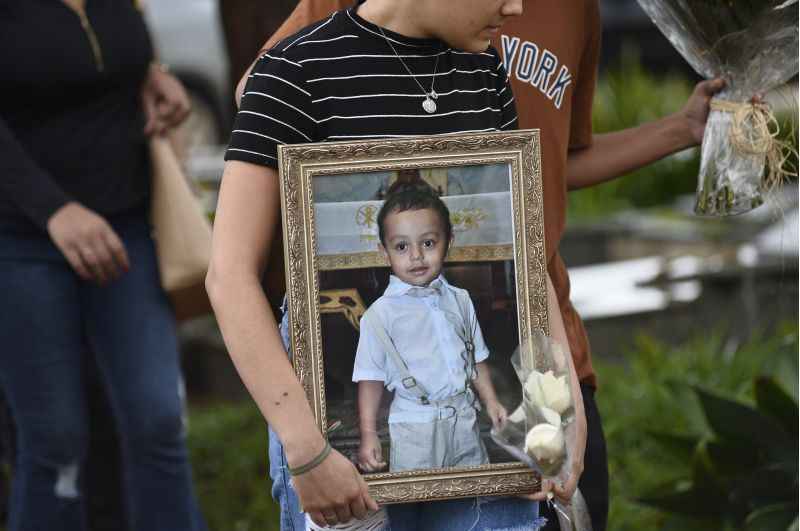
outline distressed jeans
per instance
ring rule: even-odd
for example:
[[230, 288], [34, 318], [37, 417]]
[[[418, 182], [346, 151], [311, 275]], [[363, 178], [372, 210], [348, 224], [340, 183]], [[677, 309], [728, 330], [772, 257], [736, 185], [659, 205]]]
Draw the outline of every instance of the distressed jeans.
[[8, 531], [78, 531], [86, 528], [80, 474], [88, 446], [88, 426], [84, 364], [89, 353], [93, 353], [113, 410], [121, 440], [128, 525], [130, 531], [197, 531], [205, 529], [193, 494], [182, 416], [182, 384], [173, 315], [159, 281], [153, 244], [145, 217], [140, 215], [109, 220], [126, 246], [131, 265], [130, 271], [104, 287], [81, 281], [45, 235], [21, 233], [0, 229], [0, 361], [0, 381], [17, 427], [17, 454], [10, 503]]
[[[545, 522], [539, 516], [539, 503], [512, 497], [482, 497], [430, 502], [390, 505], [384, 506], [389, 516], [385, 526], [373, 531], [538, 531]], [[280, 505], [280, 531], [303, 531], [307, 528], [305, 514], [300, 511], [298, 497], [291, 484], [283, 448], [276, 434], [269, 428], [269, 458], [273, 497]], [[281, 324], [281, 334], [285, 345], [289, 345], [288, 334], [288, 319], [286, 311]]]

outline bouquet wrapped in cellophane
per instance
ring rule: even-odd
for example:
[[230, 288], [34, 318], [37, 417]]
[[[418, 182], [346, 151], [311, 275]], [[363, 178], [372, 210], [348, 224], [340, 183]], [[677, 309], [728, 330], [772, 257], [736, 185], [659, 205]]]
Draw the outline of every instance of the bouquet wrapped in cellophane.
[[[502, 428], [491, 432], [493, 440], [517, 459], [539, 472], [543, 479], [562, 479], [571, 468], [570, 443], [574, 437], [575, 402], [572, 392], [570, 367], [568, 358], [570, 354], [555, 341], [539, 333], [534, 333], [529, 341], [516, 350], [511, 360], [522, 387], [522, 403], [508, 418]], [[562, 531], [592, 531], [586, 503], [577, 489], [570, 503], [564, 504], [550, 497], [549, 503], [554, 504]]]
[[762, 204], [766, 193], [793, 172], [783, 167], [794, 145], [778, 139], [779, 125], [769, 107], [762, 102], [750, 102], [755, 94], [764, 93], [786, 82], [798, 72], [798, 0], [638, 0], [644, 10], [679, 52], [700, 75], [708, 79], [719, 77], [726, 80], [726, 86], [712, 101], [702, 145], [695, 212], [702, 215], [723, 216], [744, 213]]

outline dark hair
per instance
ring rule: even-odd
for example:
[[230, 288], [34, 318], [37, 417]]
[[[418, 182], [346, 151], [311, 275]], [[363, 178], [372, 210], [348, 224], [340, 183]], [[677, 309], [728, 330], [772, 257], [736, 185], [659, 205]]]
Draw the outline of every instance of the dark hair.
[[385, 233], [384, 226], [386, 217], [391, 213], [412, 210], [432, 209], [439, 215], [445, 230], [446, 241], [448, 246], [452, 235], [452, 225], [448, 208], [430, 185], [423, 180], [407, 181], [397, 180], [389, 189], [386, 194], [386, 198], [377, 216], [380, 242], [385, 245]]

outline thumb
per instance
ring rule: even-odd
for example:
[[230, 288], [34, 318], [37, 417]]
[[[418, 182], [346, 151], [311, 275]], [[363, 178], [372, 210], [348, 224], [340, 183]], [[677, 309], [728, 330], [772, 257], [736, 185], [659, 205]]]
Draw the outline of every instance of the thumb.
[[365, 481], [361, 475], [356, 472], [360, 485], [362, 494], [362, 498], [368, 510], [373, 511], [377, 511], [379, 508], [378, 504], [374, 500], [369, 493], [368, 487]]
[[144, 133], [149, 136], [154, 133], [156, 129], [157, 119], [157, 112], [153, 98], [145, 93], [141, 98], [145, 119], [145, 124]]
[[380, 466], [384, 464], [382, 452], [380, 448], [376, 448], [373, 452], [373, 457], [377, 465]]
[[726, 84], [725, 80], [721, 78], [714, 78], [716, 79], [708, 80], [704, 81], [698, 84], [698, 89], [704, 94], [708, 96], [712, 96], [724, 88]]

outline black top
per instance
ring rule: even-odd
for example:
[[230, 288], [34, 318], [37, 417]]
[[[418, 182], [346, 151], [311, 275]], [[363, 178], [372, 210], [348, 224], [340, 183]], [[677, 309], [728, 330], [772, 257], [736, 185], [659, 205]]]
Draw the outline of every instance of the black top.
[[[0, 99], [0, 225], [6, 230], [10, 227], [46, 227], [47, 218], [68, 201], [74, 200], [104, 215], [108, 215], [143, 207], [149, 194], [150, 180], [149, 162], [139, 95], [152, 55], [152, 49], [143, 19], [130, 0], [90, 0], [86, 1], [89, 29], [84, 29], [80, 17], [60, 0], [0, 0], [0, 85], [3, 95]], [[93, 51], [91, 31], [96, 35], [97, 46]]]
[[[334, 140], [389, 138], [418, 135], [517, 129], [516, 109], [502, 61], [493, 47], [482, 53], [469, 53], [449, 48], [439, 40], [409, 38], [378, 27], [364, 20], [352, 9], [340, 11], [280, 42], [258, 60], [247, 83], [226, 157], [277, 168], [277, 145]], [[437, 110], [430, 115], [423, 109], [422, 104], [434, 78]]]

